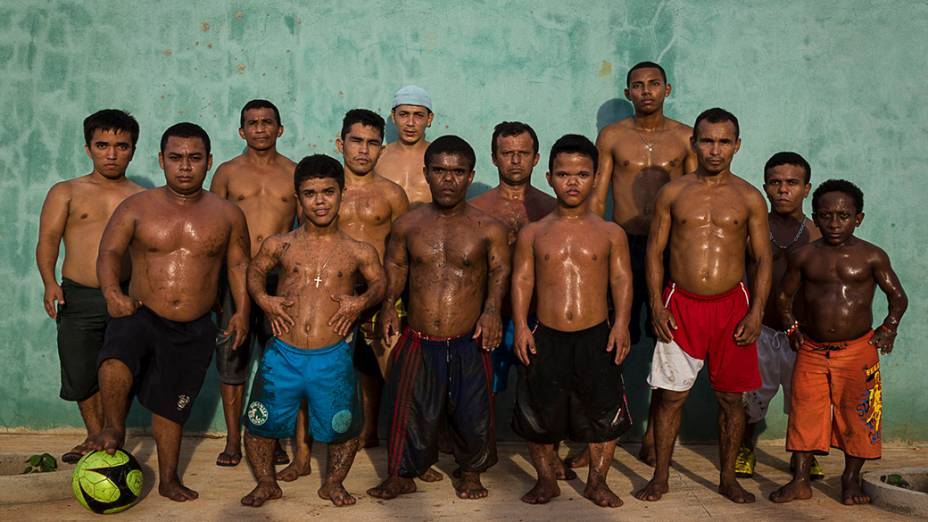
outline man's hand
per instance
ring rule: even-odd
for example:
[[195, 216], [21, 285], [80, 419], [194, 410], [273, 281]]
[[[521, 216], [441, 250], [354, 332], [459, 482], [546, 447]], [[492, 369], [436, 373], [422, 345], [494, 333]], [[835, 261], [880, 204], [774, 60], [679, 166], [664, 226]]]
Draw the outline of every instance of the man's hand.
[[894, 347], [894, 343], [896, 336], [896, 331], [880, 325], [876, 330], [869, 342], [881, 351], [879, 352], [885, 355], [891, 353]]
[[657, 334], [661, 342], [668, 343], [673, 340], [673, 331], [677, 329], [677, 325], [673, 316], [669, 310], [664, 305], [657, 308], [652, 308], [652, 326]]
[[530, 363], [529, 354], [535, 355], [537, 351], [532, 331], [526, 326], [521, 327], [516, 327], [514, 334], [514, 351], [516, 356], [523, 365], [528, 366]]
[[364, 309], [364, 299], [359, 296], [347, 295], [331, 295], [330, 298], [335, 302], [339, 303], [339, 307], [329, 320], [327, 324], [334, 329], [337, 334], [343, 337], [347, 335], [351, 327]]
[[65, 303], [62, 290], [60, 286], [57, 282], [53, 282], [45, 286], [45, 289], [43, 301], [46, 313], [53, 319], [57, 319], [57, 305], [64, 305]]
[[381, 328], [381, 338], [383, 346], [394, 346], [396, 339], [400, 332], [400, 323], [394, 303], [385, 301], [381, 309], [379, 316], [379, 324]]
[[616, 365], [620, 365], [629, 352], [630, 348], [629, 334], [627, 328], [622, 328], [616, 325], [611, 328], [606, 349], [607, 352], [615, 351], [615, 356], [614, 361]]
[[482, 349], [489, 351], [494, 350], [499, 344], [501, 340], [502, 325], [500, 315], [491, 311], [484, 311], [478, 319], [476, 329], [471, 339], [482, 338]]
[[133, 315], [142, 304], [141, 300], [133, 298], [120, 291], [117, 291], [105, 297], [109, 316], [114, 318], [125, 317]]
[[804, 337], [800, 330], [796, 329], [793, 333], [788, 335], [790, 346], [793, 351], [798, 351], [804, 342]]
[[223, 332], [223, 336], [228, 337], [232, 336], [233, 332], [235, 335], [232, 345], [233, 350], [238, 348], [246, 338], [248, 331], [248, 318], [240, 313], [235, 313], [230, 319], [225, 330]]
[[293, 306], [294, 302], [284, 297], [268, 296], [257, 302], [257, 303], [265, 313], [271, 326], [273, 335], [279, 338], [283, 333], [287, 333], [295, 323], [287, 311], [289, 307]]
[[760, 313], [753, 313], [749, 312], [736, 326], [734, 330], [734, 339], [737, 345], [744, 346], [755, 342], [759, 335], [761, 330], [761, 322], [762, 318]]

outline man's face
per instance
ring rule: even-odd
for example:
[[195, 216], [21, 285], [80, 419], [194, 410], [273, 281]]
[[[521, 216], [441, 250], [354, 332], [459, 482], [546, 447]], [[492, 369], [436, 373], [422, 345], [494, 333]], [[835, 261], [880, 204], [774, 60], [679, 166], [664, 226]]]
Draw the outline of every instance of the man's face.
[[343, 140], [340, 138], [336, 140], [337, 149], [343, 154], [345, 166], [354, 174], [360, 176], [366, 175], [373, 171], [381, 152], [383, 139], [379, 131], [375, 127], [366, 126], [361, 123], [354, 123]]
[[853, 198], [849, 195], [842, 192], [828, 192], [820, 197], [818, 201], [818, 207], [813, 214], [813, 220], [821, 232], [826, 243], [834, 246], [841, 245], [851, 238], [855, 229], [862, 221], [865, 214], [857, 211]]
[[246, 142], [249, 148], [261, 151], [269, 150], [275, 147], [277, 139], [283, 134], [283, 128], [278, 122], [273, 109], [269, 108], [253, 108], [245, 111], [244, 120], [244, 126], [239, 129], [239, 134]]
[[799, 165], [783, 164], [771, 168], [765, 174], [766, 179], [763, 187], [774, 212], [781, 215], [789, 215], [801, 209], [804, 200], [808, 195], [812, 185], [805, 183], [805, 169]]
[[512, 136], [497, 136], [497, 151], [493, 158], [493, 164], [497, 167], [500, 178], [508, 184], [513, 185], [519, 185], [530, 182], [533, 168], [539, 160], [539, 155], [534, 152], [532, 136], [527, 132]]
[[310, 178], [303, 181], [296, 195], [303, 215], [307, 217], [311, 223], [317, 227], [325, 227], [329, 225], [336, 219], [340, 206], [342, 191], [334, 178]]
[[595, 173], [592, 160], [588, 155], [577, 153], [560, 153], [555, 157], [551, 171], [546, 176], [550, 185], [554, 190], [558, 200], [568, 207], [573, 208], [579, 206], [588, 199], [594, 188]]
[[425, 138], [425, 130], [431, 125], [434, 114], [425, 107], [417, 105], [409, 105], [405, 104], [396, 106], [391, 112], [391, 116], [395, 127], [402, 142], [408, 145], [414, 144]]
[[429, 186], [433, 201], [440, 207], [447, 208], [453, 207], [465, 199], [468, 188], [474, 177], [474, 172], [470, 167], [467, 160], [463, 155], [442, 153], [433, 156], [424, 168], [425, 176]]
[[202, 139], [198, 137], [184, 137], [170, 136], [167, 141], [163, 152], [159, 153], [159, 163], [165, 174], [167, 185], [175, 192], [182, 195], [194, 194], [202, 189], [206, 174], [211, 167], [212, 161], [212, 156], [206, 153], [205, 145]]
[[117, 179], [123, 176], [134, 155], [135, 150], [132, 144], [131, 135], [127, 132], [112, 130], [102, 130], [96, 129], [93, 134], [89, 148], [85, 144], [85, 150], [93, 165], [94, 171], [109, 179]]
[[714, 123], [702, 120], [691, 139], [691, 146], [695, 153], [699, 164], [703, 171], [709, 175], [715, 175], [729, 170], [734, 155], [740, 148], [741, 141], [736, 137], [734, 124], [729, 121]]
[[671, 85], [664, 82], [661, 72], [655, 68], [642, 68], [631, 72], [629, 85], [624, 92], [626, 98], [633, 104], [636, 114], [643, 115], [651, 114], [662, 110], [664, 101], [671, 91]]

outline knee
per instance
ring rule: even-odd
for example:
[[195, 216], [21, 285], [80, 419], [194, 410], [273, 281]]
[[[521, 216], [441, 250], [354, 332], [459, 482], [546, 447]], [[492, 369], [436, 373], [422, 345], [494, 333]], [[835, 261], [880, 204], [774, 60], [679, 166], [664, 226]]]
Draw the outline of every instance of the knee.
[[656, 400], [658, 403], [658, 407], [662, 409], [675, 411], [681, 409], [688, 395], [688, 392], [679, 392], [667, 390], [663, 390], [659, 395], [655, 395], [652, 400]]
[[727, 412], [740, 411], [744, 411], [744, 406], [742, 394], [738, 393], [716, 393], [718, 402], [721, 409]]
[[124, 377], [131, 377], [131, 373], [127, 365], [121, 360], [114, 358], [109, 358], [100, 363], [98, 370], [98, 377], [101, 381], [105, 378], [109, 377], [113, 378]]

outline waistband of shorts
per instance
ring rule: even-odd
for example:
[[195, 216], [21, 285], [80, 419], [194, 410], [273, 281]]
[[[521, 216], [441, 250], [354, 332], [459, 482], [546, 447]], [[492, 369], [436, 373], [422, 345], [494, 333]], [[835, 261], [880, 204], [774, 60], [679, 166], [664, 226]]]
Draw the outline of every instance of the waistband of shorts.
[[458, 340], [470, 338], [473, 333], [466, 333], [461, 335], [444, 337], [445, 336], [433, 336], [422, 333], [412, 328], [407, 325], [405, 328], [406, 333], [421, 340], [436, 342], [453, 342]]
[[584, 335], [593, 331], [604, 328], [608, 329], [609, 325], [608, 320], [605, 320], [591, 327], [575, 331], [562, 331], [545, 325], [539, 321], [537, 324], [538, 329], [545, 329], [551, 334], [557, 336], [562, 336], [566, 337], [580, 335]]
[[872, 329], [862, 336], [852, 340], [842, 341], [821, 342], [815, 341], [805, 336], [803, 341], [802, 348], [811, 351], [827, 351], [842, 350], [850, 348], [855, 348], [866, 347], [875, 332]]
[[208, 321], [212, 323], [211, 316], [211, 310], [199, 317], [188, 321], [179, 321], [168, 319], [160, 315], [145, 305], [142, 305], [137, 309], [136, 314], [141, 313], [145, 313], [169, 325], [181, 327], [204, 321]]
[[347, 341], [343, 339], [329, 346], [313, 349], [308, 349], [300, 348], [285, 342], [277, 337], [272, 337], [271, 340], [277, 347], [279, 349], [288, 353], [300, 356], [316, 356], [325, 355], [344, 347], [348, 346]]
[[666, 289], [674, 293], [692, 300], [705, 301], [717, 301], [727, 299], [735, 295], [741, 294], [747, 298], [748, 295], [746, 286], [741, 281], [729, 290], [718, 294], [708, 295], [695, 294], [684, 289], [672, 281], [668, 281]]

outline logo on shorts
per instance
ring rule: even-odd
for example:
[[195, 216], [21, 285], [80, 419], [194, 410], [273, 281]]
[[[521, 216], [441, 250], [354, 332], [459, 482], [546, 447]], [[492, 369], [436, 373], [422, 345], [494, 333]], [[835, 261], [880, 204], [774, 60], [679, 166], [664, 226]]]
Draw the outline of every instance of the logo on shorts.
[[331, 424], [334, 431], [338, 433], [344, 433], [348, 431], [351, 426], [352, 420], [352, 413], [348, 410], [341, 410], [333, 416]]
[[269, 417], [267, 408], [264, 404], [258, 401], [252, 401], [249, 406], [247, 412], [249, 420], [254, 426], [260, 426], [266, 423]]
[[177, 406], [177, 410], [180, 411], [184, 410], [191, 402], [191, 398], [188, 395], [182, 394], [178, 396]]

